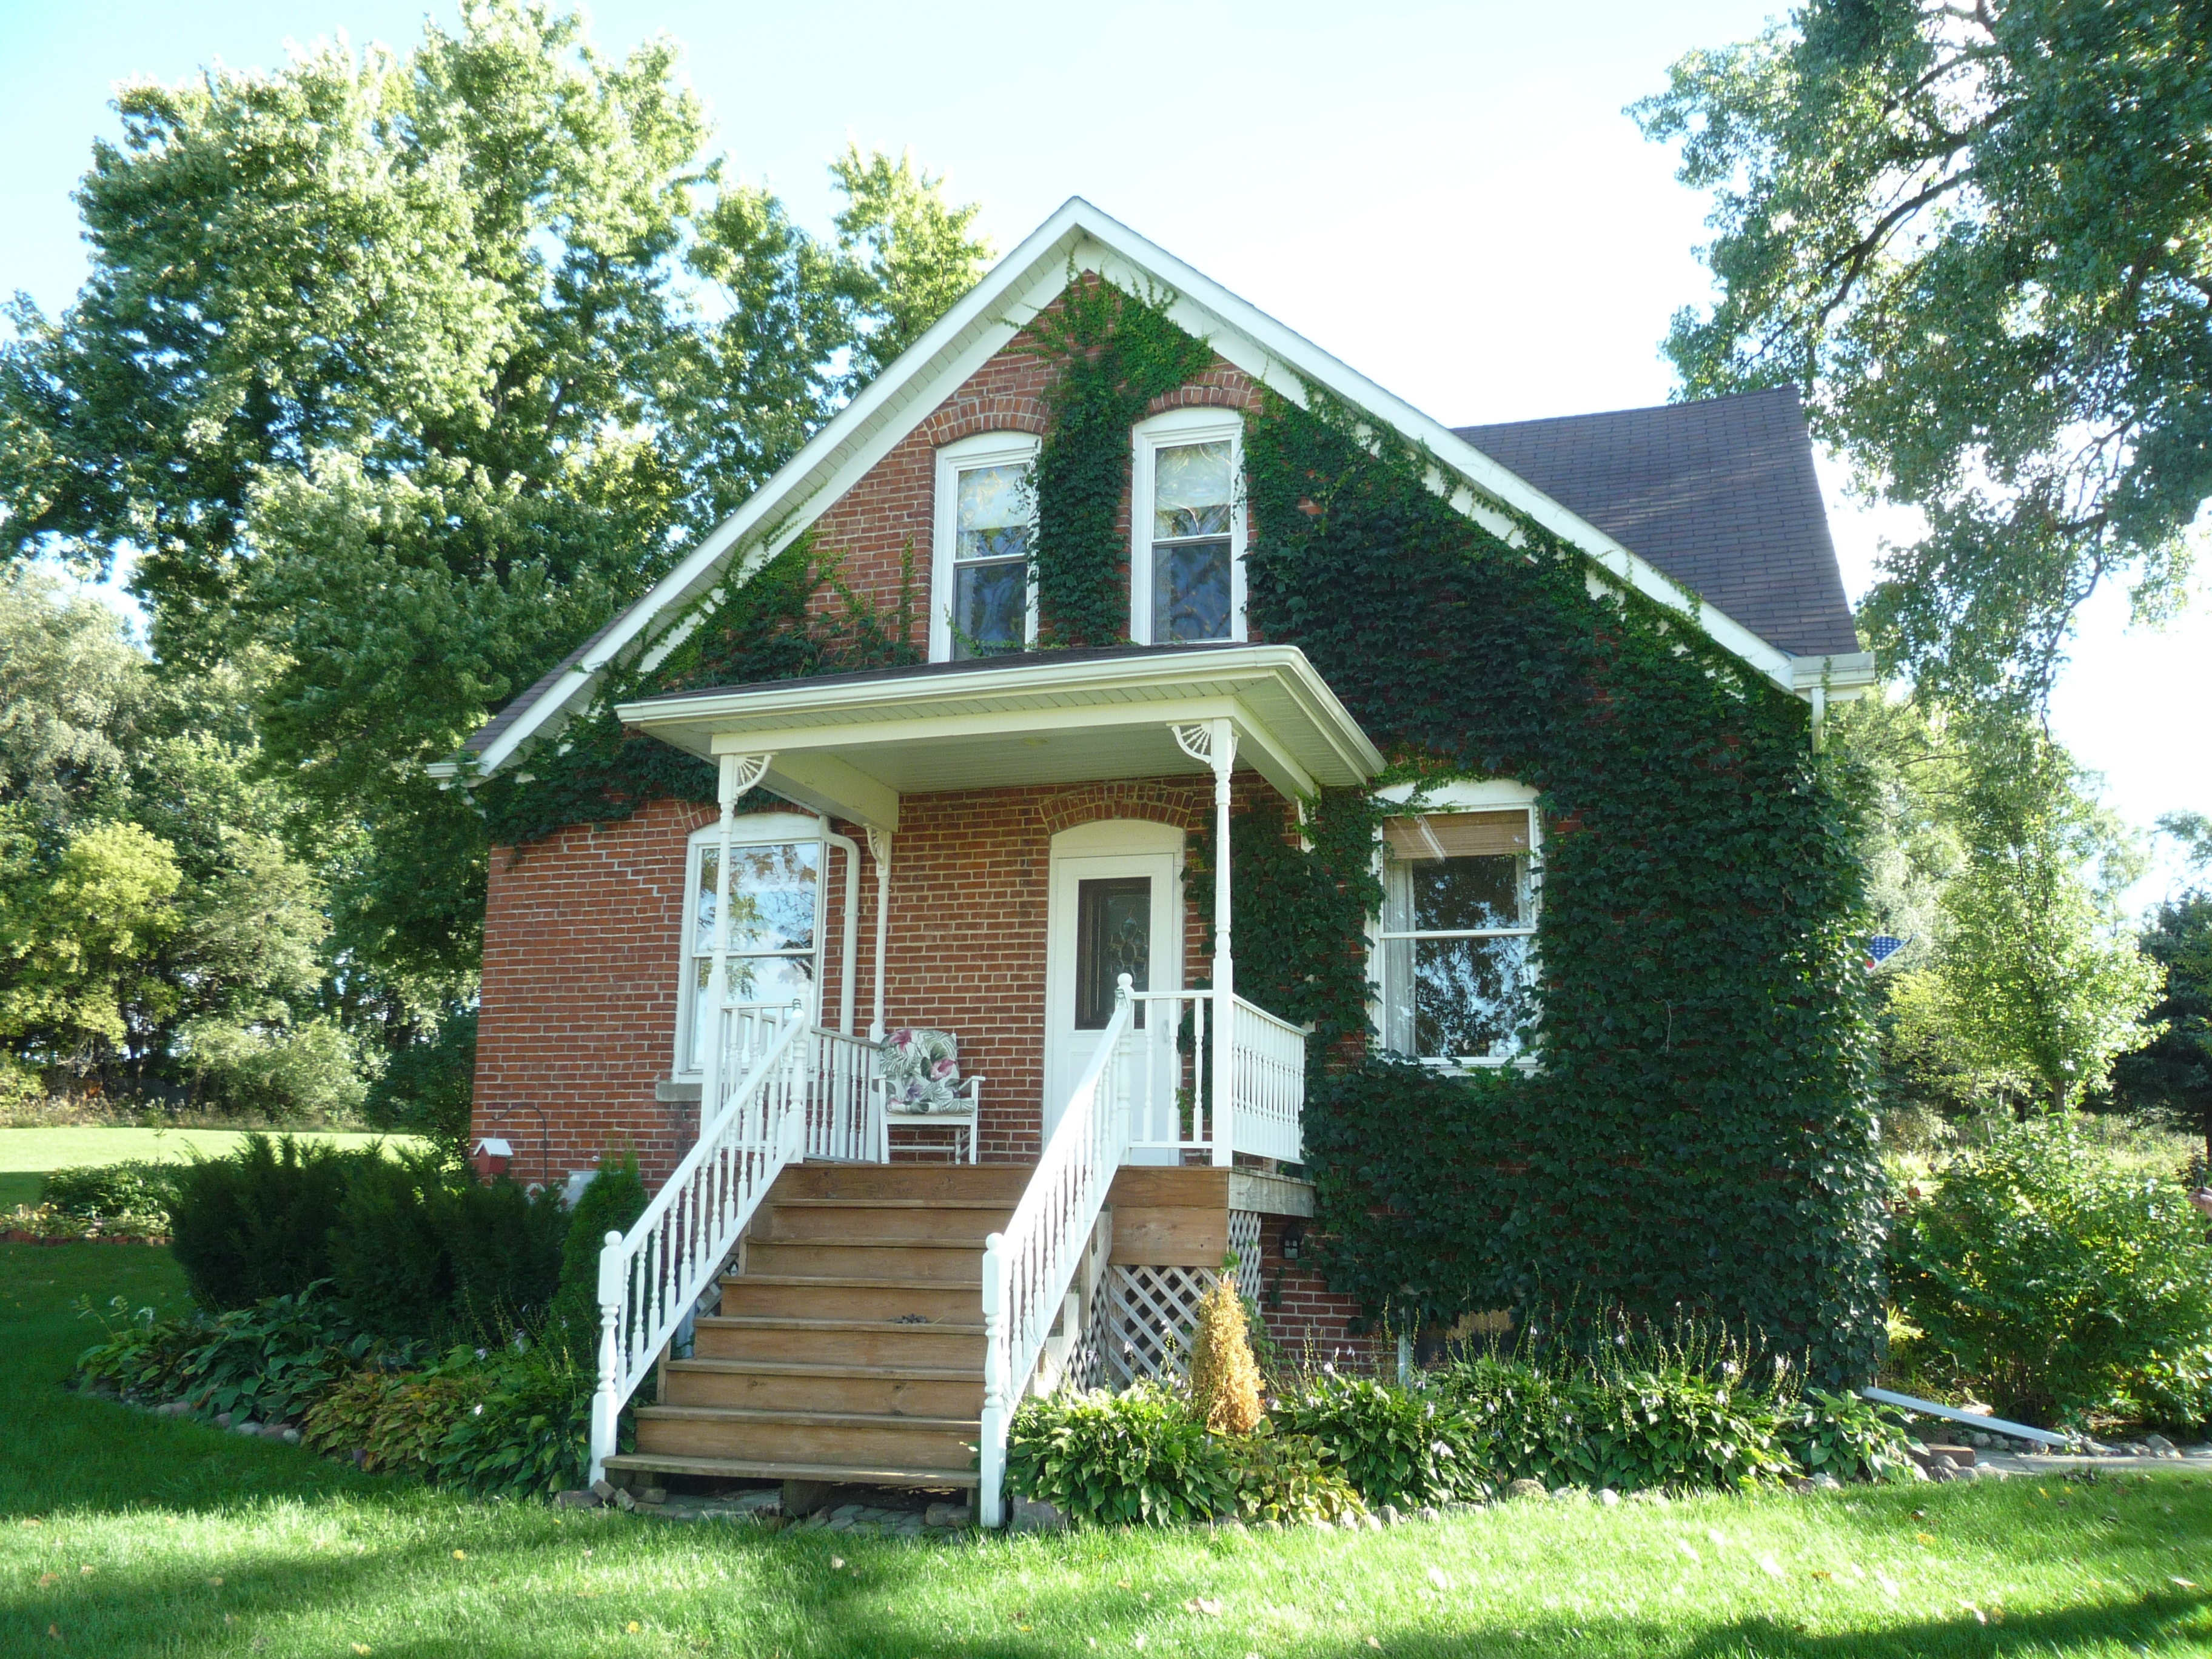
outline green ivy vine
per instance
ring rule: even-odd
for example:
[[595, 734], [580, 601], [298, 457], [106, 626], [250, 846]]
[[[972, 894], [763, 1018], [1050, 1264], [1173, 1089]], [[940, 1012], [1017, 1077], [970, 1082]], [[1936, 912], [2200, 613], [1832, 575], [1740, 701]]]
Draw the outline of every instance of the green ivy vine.
[[1126, 641], [1128, 634], [1127, 544], [1118, 526], [1129, 485], [1130, 428], [1144, 417], [1152, 401], [1202, 375], [1213, 362], [1211, 346], [1181, 330], [1166, 314], [1170, 296], [1158, 291], [1139, 298], [1103, 281], [1082, 277], [1072, 270], [1063, 303], [1035, 319], [1023, 349], [1057, 365], [1058, 372], [1043, 396], [1049, 421], [1033, 474], [1037, 530], [1030, 562], [1038, 592], [1040, 642], [1048, 646], [1098, 646]]

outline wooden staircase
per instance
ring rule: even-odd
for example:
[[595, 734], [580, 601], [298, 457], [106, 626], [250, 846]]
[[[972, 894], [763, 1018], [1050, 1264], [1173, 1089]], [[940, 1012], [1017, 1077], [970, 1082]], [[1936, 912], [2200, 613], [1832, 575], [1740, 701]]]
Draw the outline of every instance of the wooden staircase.
[[1008, 1221], [1031, 1172], [1026, 1165], [869, 1165], [811, 1164], [785, 1170], [764, 1201], [741, 1246], [735, 1272], [722, 1278], [719, 1316], [697, 1319], [693, 1356], [662, 1364], [659, 1403], [635, 1408], [637, 1449], [607, 1460], [611, 1470], [724, 1478], [933, 1487], [975, 1486], [984, 1350], [980, 1297], [983, 1241]]

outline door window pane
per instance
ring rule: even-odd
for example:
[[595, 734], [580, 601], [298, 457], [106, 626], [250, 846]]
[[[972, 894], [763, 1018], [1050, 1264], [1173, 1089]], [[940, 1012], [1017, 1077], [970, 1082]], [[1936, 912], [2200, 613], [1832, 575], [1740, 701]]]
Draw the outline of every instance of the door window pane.
[[1081, 880], [1078, 885], [1074, 1027], [1078, 1030], [1103, 1030], [1114, 1010], [1120, 974], [1130, 974], [1135, 991], [1148, 990], [1149, 939], [1152, 902], [1150, 877]]
[[962, 659], [1020, 649], [1026, 641], [1029, 529], [1033, 509], [1026, 465], [1011, 464], [969, 469], [959, 474], [954, 554], [952, 625], [954, 657]]

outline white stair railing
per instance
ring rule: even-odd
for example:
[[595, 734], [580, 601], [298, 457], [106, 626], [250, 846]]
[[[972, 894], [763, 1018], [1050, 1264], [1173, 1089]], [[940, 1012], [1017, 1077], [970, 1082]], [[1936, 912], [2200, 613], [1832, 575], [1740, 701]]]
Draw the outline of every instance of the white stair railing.
[[1230, 1085], [1225, 1104], [1212, 1084], [1215, 1056], [1220, 1052], [1214, 1028], [1224, 1000], [1218, 989], [1133, 993], [1133, 1001], [1142, 1012], [1128, 1037], [1131, 1146], [1176, 1153], [1203, 1152], [1217, 1165], [1230, 1162], [1216, 1152], [1224, 1139], [1231, 1152], [1297, 1162], [1302, 1159], [1302, 1112], [1304, 1092], [1305, 1032], [1240, 997], [1231, 997]]
[[1236, 1152], [1293, 1162], [1303, 1161], [1302, 1113], [1305, 1088], [1306, 1032], [1239, 997], [1234, 998], [1231, 1036], [1231, 1140]]
[[876, 1045], [845, 1033], [817, 1026], [811, 1029], [806, 1039], [806, 1073], [810, 1080], [805, 1115], [805, 1158], [842, 1162], [873, 1162], [877, 1143], [875, 1113], [880, 1109], [874, 1085], [880, 1059]]
[[699, 1140], [626, 1234], [607, 1233], [599, 1260], [598, 1293], [602, 1321], [598, 1380], [591, 1420], [590, 1480], [603, 1479], [606, 1459], [616, 1452], [618, 1414], [722, 1267], [781, 1170], [804, 1153], [810, 1051], [801, 1037], [812, 1029], [794, 1004], [790, 1010], [734, 1006], [725, 1011], [724, 1057], [717, 1075], [738, 1080], [723, 1092], [722, 1110], [704, 1126]]
[[1115, 1009], [1004, 1231], [988, 1236], [982, 1266], [981, 1302], [985, 1328], [984, 1393], [979, 1451], [979, 1522], [994, 1528], [1002, 1522], [1006, 1445], [1011, 1416], [1036, 1372], [1040, 1356], [1083, 1261], [1127, 1142], [1127, 1036], [1132, 1019], [1131, 978], [1120, 977]]

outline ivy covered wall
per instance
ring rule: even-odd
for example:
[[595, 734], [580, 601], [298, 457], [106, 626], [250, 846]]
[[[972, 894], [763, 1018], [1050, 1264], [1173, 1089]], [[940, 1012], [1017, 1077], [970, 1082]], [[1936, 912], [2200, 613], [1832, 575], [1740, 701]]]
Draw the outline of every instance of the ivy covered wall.
[[[1250, 618], [1259, 635], [1301, 647], [1403, 777], [1511, 777], [1539, 789], [1544, 820], [1540, 1068], [1447, 1078], [1369, 1053], [1364, 921], [1381, 899], [1370, 863], [1380, 805], [1356, 791], [1314, 802], [1305, 851], [1279, 808], [1256, 807], [1233, 825], [1241, 991], [1317, 1030], [1305, 1129], [1332, 1282], [1379, 1311], [1447, 1323], [1469, 1310], [1620, 1306], [1664, 1316], [1682, 1307], [1753, 1326], [1832, 1379], [1869, 1376], [1882, 1341], [1881, 1182], [1874, 1152], [1860, 975], [1861, 888], [1840, 781], [1810, 749], [1807, 710], [1680, 619], [1641, 599], [1591, 595], [1586, 557], [1522, 520], [1509, 544], [1430, 490], [1425, 457], [1376, 444], [1350, 411], [1269, 398], [1247, 424]], [[480, 787], [500, 840], [519, 843], [580, 818], [622, 817], [653, 795], [711, 799], [707, 767], [619, 729], [611, 704], [642, 692], [913, 661], [910, 601], [894, 617], [838, 587], [834, 561], [803, 543], [703, 608], [684, 644], [651, 675], [620, 679], [563, 738], [568, 749]], [[1079, 283], [1066, 306], [1011, 349], [1054, 365], [1037, 488], [1036, 575], [1048, 646], [1125, 640], [1127, 538], [1119, 527], [1133, 420], [1212, 361], [1210, 349], [1170, 323], [1159, 301]], [[1193, 898], [1209, 914], [1204, 853]]]

